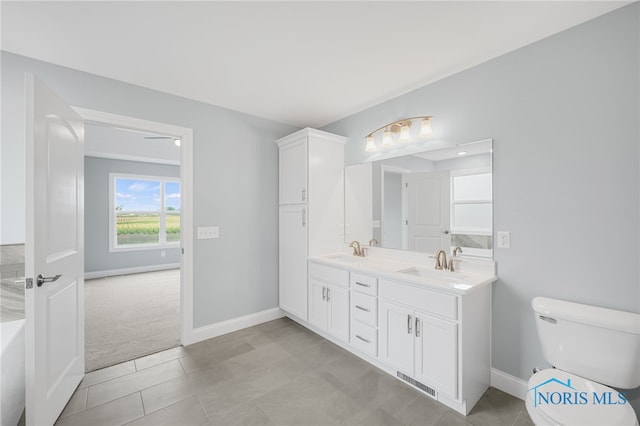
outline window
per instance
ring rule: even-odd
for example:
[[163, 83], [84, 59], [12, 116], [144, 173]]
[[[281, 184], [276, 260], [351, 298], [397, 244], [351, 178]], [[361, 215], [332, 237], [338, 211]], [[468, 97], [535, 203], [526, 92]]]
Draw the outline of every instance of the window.
[[111, 213], [110, 228], [110, 250], [118, 250], [152, 248], [163, 246], [175, 246], [180, 244], [180, 183], [178, 179], [174, 178], [112, 174], [110, 178], [111, 199], [110, 204]]

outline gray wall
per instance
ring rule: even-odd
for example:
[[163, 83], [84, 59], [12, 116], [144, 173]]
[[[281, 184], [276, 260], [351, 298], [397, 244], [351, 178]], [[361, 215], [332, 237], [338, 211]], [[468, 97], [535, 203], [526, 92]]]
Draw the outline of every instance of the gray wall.
[[272, 142], [298, 129], [293, 127], [218, 107], [8, 53], [2, 51], [2, 234], [11, 226], [18, 231], [14, 239], [24, 238], [24, 71], [33, 72], [72, 105], [117, 114], [192, 128], [194, 132], [194, 227], [214, 225], [220, 227], [220, 238], [213, 240], [194, 240], [194, 247], [184, 248], [194, 250], [194, 325], [198, 327], [275, 307], [278, 303], [278, 241], [277, 146]]
[[[180, 248], [167, 248], [149, 249], [121, 252], [109, 252], [109, 226], [110, 214], [109, 173], [114, 172], [141, 175], [175, 177], [180, 177], [179, 166], [90, 157], [85, 157], [85, 272], [104, 271], [127, 268], [168, 264], [180, 262]], [[165, 251], [165, 258], [161, 257], [161, 251]]]
[[640, 313], [639, 238], [639, 117], [640, 69], [639, 4], [635, 3], [609, 14], [326, 126], [324, 130], [347, 136], [346, 159], [348, 164], [365, 160], [364, 136], [383, 123], [414, 115], [433, 115], [434, 132], [443, 140], [460, 143], [490, 138], [494, 139], [494, 230], [511, 232], [511, 249], [495, 249], [499, 279], [493, 288], [493, 367], [527, 380], [532, 368], [545, 366], [537, 338], [530, 302], [534, 296], [546, 296]]

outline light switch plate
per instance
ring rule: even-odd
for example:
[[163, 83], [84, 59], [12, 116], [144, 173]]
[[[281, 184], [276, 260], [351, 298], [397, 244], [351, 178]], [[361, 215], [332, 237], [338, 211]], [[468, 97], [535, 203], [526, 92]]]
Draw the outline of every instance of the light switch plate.
[[197, 239], [212, 239], [219, 238], [219, 227], [198, 227], [197, 230]]
[[510, 233], [506, 231], [498, 231], [497, 234], [497, 247], [500, 248], [510, 248]]

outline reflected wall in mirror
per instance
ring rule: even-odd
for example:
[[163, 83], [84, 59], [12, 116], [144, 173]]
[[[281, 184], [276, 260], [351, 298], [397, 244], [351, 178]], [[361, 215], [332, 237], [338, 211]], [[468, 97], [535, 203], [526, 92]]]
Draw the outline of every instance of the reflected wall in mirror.
[[492, 139], [354, 165], [345, 167], [345, 243], [353, 240], [386, 248], [431, 253], [443, 248], [449, 254], [453, 247], [460, 246], [465, 256], [493, 257], [492, 194]]

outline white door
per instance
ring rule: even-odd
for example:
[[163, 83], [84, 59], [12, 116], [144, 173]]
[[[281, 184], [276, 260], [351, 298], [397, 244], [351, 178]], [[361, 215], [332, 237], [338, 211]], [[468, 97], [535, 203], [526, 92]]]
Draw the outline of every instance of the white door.
[[414, 355], [413, 311], [408, 309], [382, 300], [379, 322], [380, 342], [380, 356], [383, 361], [408, 375], [413, 376], [414, 370]]
[[349, 341], [349, 291], [348, 289], [335, 286], [327, 286], [327, 297], [329, 307], [327, 329], [328, 333], [345, 342]]
[[307, 231], [306, 206], [281, 206], [279, 214], [279, 304], [282, 309], [306, 321], [307, 317]]
[[327, 318], [328, 308], [326, 300], [327, 294], [327, 286], [322, 282], [311, 279], [309, 282], [309, 322], [313, 325], [325, 331], [327, 327]]
[[451, 398], [457, 398], [457, 374], [458, 366], [457, 361], [458, 357], [457, 344], [457, 324], [447, 321], [438, 319], [416, 311], [416, 363], [415, 379], [430, 386]]
[[405, 175], [408, 209], [406, 222], [408, 239], [408, 249], [414, 251], [433, 253], [440, 249], [450, 252], [450, 190], [449, 171], [444, 172], [432, 172], [418, 173]]
[[26, 425], [52, 425], [60, 414], [84, 375], [84, 237], [83, 220], [84, 190], [83, 186], [84, 124], [79, 115], [46, 86], [31, 75], [27, 75], [26, 96], [26, 235], [25, 264], [27, 280], [25, 295], [26, 339], [25, 347], [26, 401]]
[[307, 202], [307, 148], [306, 137], [297, 142], [281, 147], [279, 151], [279, 204], [298, 204]]

